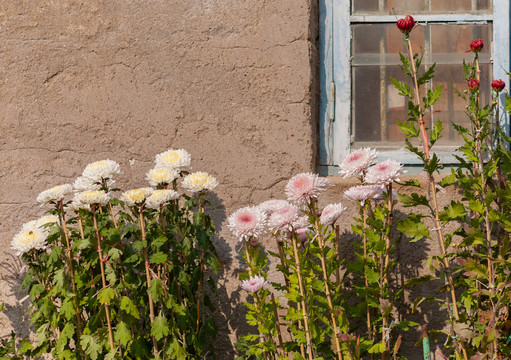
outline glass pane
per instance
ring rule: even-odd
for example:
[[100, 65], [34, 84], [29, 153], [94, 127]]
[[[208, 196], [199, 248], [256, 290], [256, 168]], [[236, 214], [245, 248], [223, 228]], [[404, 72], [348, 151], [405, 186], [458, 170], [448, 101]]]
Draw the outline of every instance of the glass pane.
[[[354, 136], [355, 146], [367, 146], [370, 141], [372, 146], [402, 145], [404, 138], [395, 122], [406, 120], [407, 116], [406, 99], [399, 95], [389, 77], [410, 82], [399, 68], [399, 53], [408, 54], [403, 39], [403, 35], [396, 29], [394, 24], [358, 24], [352, 26], [353, 39], [352, 50], [353, 59], [352, 86], [352, 128]], [[435, 105], [433, 111], [441, 111], [434, 114], [434, 120], [439, 119], [444, 123], [444, 136], [438, 144], [451, 145], [461, 144], [462, 140], [452, 128], [451, 121], [467, 126], [464, 100], [458, 97], [452, 86], [462, 91], [467, 89], [462, 65], [463, 59], [467, 62], [473, 61], [473, 54], [468, 51], [470, 42], [474, 39], [483, 39], [485, 46], [479, 57], [481, 70], [481, 94], [483, 103], [487, 103], [490, 95], [491, 69], [490, 61], [491, 25], [485, 24], [475, 25], [438, 25], [422, 26], [414, 30], [411, 35], [414, 51], [419, 52], [422, 45], [424, 49], [423, 65], [428, 65], [436, 62], [436, 76], [431, 86], [442, 85], [443, 93], [441, 100]], [[432, 119], [428, 119], [428, 127]]]
[[362, 14], [398, 15], [399, 14], [403, 15], [407, 13], [415, 14], [434, 13], [488, 13], [492, 11], [492, 0], [351, 0], [352, 13], [357, 15]]

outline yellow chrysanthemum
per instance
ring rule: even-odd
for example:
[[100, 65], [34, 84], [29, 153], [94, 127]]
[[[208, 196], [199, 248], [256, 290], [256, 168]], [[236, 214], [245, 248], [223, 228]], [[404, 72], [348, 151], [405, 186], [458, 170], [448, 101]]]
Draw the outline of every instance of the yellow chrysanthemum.
[[87, 208], [88, 205], [97, 204], [103, 205], [107, 204], [110, 199], [109, 195], [103, 191], [99, 190], [89, 190], [76, 194], [74, 200], [76, 202], [84, 205], [83, 208]]
[[196, 172], [186, 176], [183, 180], [182, 184], [184, 188], [193, 193], [204, 191], [210, 191], [214, 189], [218, 185], [218, 181], [212, 176], [205, 172]]
[[142, 203], [145, 199], [153, 193], [154, 189], [150, 188], [141, 188], [139, 189], [135, 189], [127, 191], [123, 193], [121, 199], [126, 203], [129, 205], [133, 205]]
[[156, 186], [160, 185], [169, 184], [174, 180], [180, 176], [177, 170], [170, 168], [154, 168], [147, 173], [147, 179], [152, 186]]
[[183, 149], [176, 149], [178, 150], [171, 149], [156, 156], [155, 161], [156, 167], [161, 168], [169, 168], [174, 169], [178, 171], [190, 169], [191, 157], [187, 151]]
[[60, 201], [66, 196], [72, 193], [72, 185], [68, 184], [62, 184], [64, 185], [59, 185], [44, 191], [39, 194], [37, 198], [37, 201], [42, 204], [54, 201]]
[[47, 244], [46, 243], [47, 234], [44, 231], [36, 229], [24, 229], [16, 235], [15, 235], [11, 243], [11, 248], [16, 251], [16, 255], [20, 255], [29, 251], [32, 249], [42, 250], [46, 248]]

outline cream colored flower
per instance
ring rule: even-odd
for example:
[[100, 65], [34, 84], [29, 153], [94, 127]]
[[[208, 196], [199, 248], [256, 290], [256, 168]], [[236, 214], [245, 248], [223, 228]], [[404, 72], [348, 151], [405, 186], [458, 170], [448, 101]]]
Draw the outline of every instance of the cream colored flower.
[[205, 172], [196, 172], [188, 175], [184, 178], [182, 184], [184, 188], [193, 193], [204, 191], [210, 191], [214, 189], [218, 185], [218, 181], [213, 177]]
[[59, 185], [52, 188], [44, 191], [39, 194], [37, 198], [37, 201], [42, 204], [47, 203], [54, 201], [58, 201], [62, 200], [66, 196], [72, 194], [73, 188], [72, 190], [72, 185], [68, 184], [62, 184], [64, 185]]
[[189, 153], [183, 149], [179, 149], [175, 150], [171, 149], [157, 155], [155, 159], [155, 163], [157, 168], [170, 168], [175, 169], [180, 172], [182, 170], [190, 170], [191, 157]]
[[146, 177], [150, 184], [150, 185], [154, 186], [170, 184], [174, 180], [179, 177], [179, 173], [176, 169], [170, 168], [154, 168], [148, 172]]
[[51, 224], [58, 224], [59, 220], [58, 216], [54, 215], [46, 215], [36, 220], [35, 227], [39, 229], [47, 230], [50, 229], [46, 226], [44, 225]]
[[83, 172], [82, 176], [86, 177], [94, 181], [99, 181], [103, 179], [108, 179], [113, 177], [113, 176], [121, 173], [120, 169], [120, 165], [116, 162], [112, 160], [107, 159], [105, 160], [97, 161], [87, 165]]
[[16, 255], [18, 256], [27, 252], [31, 250], [31, 249], [44, 250], [47, 245], [46, 241], [47, 237], [47, 232], [41, 230], [35, 229], [29, 229], [24, 226], [21, 232], [15, 235], [11, 243], [11, 248], [16, 251]]
[[159, 209], [161, 205], [164, 205], [170, 201], [173, 200], [179, 199], [180, 195], [176, 191], [172, 190], [162, 189], [160, 190], [155, 190], [151, 195], [146, 198], [146, 205], [148, 208]]
[[138, 188], [140, 189], [135, 189], [124, 192], [121, 197], [122, 200], [129, 205], [141, 204], [142, 202], [154, 192], [154, 189], [150, 188]]
[[99, 190], [88, 190], [75, 195], [74, 201], [78, 203], [83, 205], [82, 208], [87, 209], [89, 205], [97, 204], [104, 205], [108, 203], [110, 199], [109, 194], [103, 191]]

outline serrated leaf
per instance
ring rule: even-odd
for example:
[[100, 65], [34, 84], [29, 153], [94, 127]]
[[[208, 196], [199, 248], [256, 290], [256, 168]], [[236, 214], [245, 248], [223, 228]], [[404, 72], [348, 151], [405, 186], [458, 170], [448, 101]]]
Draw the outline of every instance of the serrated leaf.
[[97, 360], [99, 355], [102, 351], [102, 347], [96, 339], [91, 335], [82, 335], [81, 338], [80, 343], [82, 348], [89, 357], [93, 360]]
[[130, 330], [127, 325], [123, 322], [119, 322], [116, 327], [115, 333], [114, 334], [114, 338], [116, 342], [120, 342], [124, 348], [132, 338]]
[[101, 290], [98, 295], [98, 301], [102, 304], [110, 304], [111, 302], [115, 297], [115, 291], [114, 289], [110, 287], [106, 287]]
[[151, 264], [159, 264], [164, 263], [167, 259], [168, 258], [167, 255], [162, 252], [156, 252], [150, 256], [150, 260], [149, 260]]
[[406, 207], [418, 206], [419, 205], [429, 206], [429, 201], [425, 196], [417, 194], [418, 193], [413, 193], [410, 195], [402, 194], [398, 194], [399, 199], [402, 204]]
[[423, 222], [421, 221], [422, 217], [415, 214], [412, 214], [401, 220], [397, 223], [397, 229], [402, 232], [408, 237], [411, 238], [409, 242], [415, 242], [420, 240], [424, 238], [429, 238], [430, 234], [429, 235], [429, 230]]
[[56, 348], [58, 352], [62, 352], [63, 351], [65, 346], [68, 342], [73, 336], [74, 335], [75, 327], [72, 322], [67, 322], [63, 329], [62, 330], [56, 344]]
[[158, 340], [162, 339], [164, 336], [168, 336], [170, 334], [170, 330], [169, 328], [167, 319], [163, 316], [159, 314], [154, 320], [151, 327], [151, 335], [155, 337]]
[[140, 316], [139, 310], [135, 304], [130, 298], [126, 296], [122, 296], [120, 303], [120, 308], [126, 312], [127, 313], [138, 319]]

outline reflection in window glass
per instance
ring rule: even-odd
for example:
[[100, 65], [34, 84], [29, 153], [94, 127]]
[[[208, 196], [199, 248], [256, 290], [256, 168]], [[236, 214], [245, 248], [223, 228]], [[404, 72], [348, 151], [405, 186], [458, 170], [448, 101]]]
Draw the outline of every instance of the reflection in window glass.
[[[399, 67], [399, 52], [407, 53], [403, 41], [403, 35], [396, 29], [394, 24], [357, 24], [352, 26], [353, 37], [352, 52], [352, 129], [355, 141], [354, 146], [365, 146], [364, 142], [372, 142], [374, 146], [401, 143], [404, 139], [395, 121], [406, 121], [407, 115], [406, 99], [400, 96], [390, 80], [391, 76], [402, 81], [409, 81]], [[466, 126], [465, 103], [453, 90], [453, 86], [462, 91], [467, 89], [462, 66], [463, 60], [471, 63], [474, 54], [465, 52], [469, 49], [469, 43], [474, 39], [483, 39], [486, 45], [480, 55], [481, 73], [481, 94], [483, 101], [489, 100], [489, 90], [491, 79], [490, 51], [491, 25], [486, 24], [468, 25], [451, 25], [440, 25], [420, 26], [411, 34], [416, 53], [420, 51], [419, 46], [424, 46], [424, 65], [436, 63], [436, 79], [430, 84], [431, 88], [442, 84], [443, 94], [441, 99], [432, 110], [441, 112], [434, 115], [434, 119], [440, 119], [444, 124], [444, 137], [438, 144], [453, 145], [461, 143], [462, 139], [458, 136], [451, 125], [452, 121]]]
[[482, 12], [487, 13], [492, 11], [492, 0], [478, 0], [474, 1], [468, 0], [352, 0], [352, 13], [355, 14], [401, 14], [410, 13], [414, 14], [427, 13], [467, 13]]

